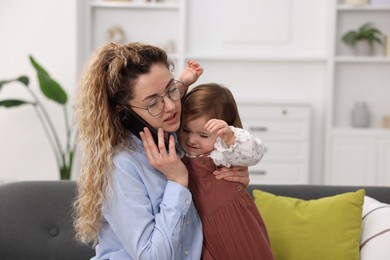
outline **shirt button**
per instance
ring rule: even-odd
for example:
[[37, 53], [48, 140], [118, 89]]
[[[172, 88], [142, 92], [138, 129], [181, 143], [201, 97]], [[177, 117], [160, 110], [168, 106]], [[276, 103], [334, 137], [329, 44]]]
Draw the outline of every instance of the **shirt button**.
[[240, 185], [239, 185], [237, 186], [236, 187], [237, 191], [242, 191], [243, 189], [244, 188]]
[[190, 221], [188, 220], [187, 219], [185, 223], [188, 225], [190, 224]]
[[186, 249], [184, 252], [184, 255], [188, 255], [189, 253], [188, 249], [187, 251]]
[[191, 201], [187, 199], [185, 202], [186, 204], [190, 204], [191, 202]]
[[205, 159], [202, 157], [201, 156], [200, 160], [203, 165], [205, 163]]

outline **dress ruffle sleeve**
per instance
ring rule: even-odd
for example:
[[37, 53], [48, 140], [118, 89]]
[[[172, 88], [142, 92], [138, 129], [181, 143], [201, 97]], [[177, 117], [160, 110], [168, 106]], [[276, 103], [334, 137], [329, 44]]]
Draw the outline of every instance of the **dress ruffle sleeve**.
[[234, 133], [236, 139], [234, 144], [230, 146], [225, 142], [222, 138], [218, 137], [214, 145], [214, 149], [209, 155], [217, 166], [221, 166], [230, 167], [231, 165], [240, 166], [252, 166], [259, 163], [265, 151], [265, 147], [259, 138], [257, 138], [252, 135], [247, 131], [243, 129], [230, 126], [230, 127]]

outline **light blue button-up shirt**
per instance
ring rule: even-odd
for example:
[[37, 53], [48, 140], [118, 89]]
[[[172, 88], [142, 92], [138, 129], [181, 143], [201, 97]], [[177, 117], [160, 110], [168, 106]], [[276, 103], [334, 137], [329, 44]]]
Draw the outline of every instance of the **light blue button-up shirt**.
[[134, 151], [119, 151], [113, 158], [114, 168], [112, 179], [112, 188], [103, 204], [103, 216], [101, 229], [99, 235], [99, 242], [96, 248], [96, 255], [93, 259], [97, 260], [106, 259], [124, 260], [137, 259], [154, 259], [173, 260], [184, 259], [199, 260], [201, 255], [203, 234], [201, 222], [193, 203], [191, 193], [182, 185], [169, 181], [149, 164], [140, 140], [132, 137]]

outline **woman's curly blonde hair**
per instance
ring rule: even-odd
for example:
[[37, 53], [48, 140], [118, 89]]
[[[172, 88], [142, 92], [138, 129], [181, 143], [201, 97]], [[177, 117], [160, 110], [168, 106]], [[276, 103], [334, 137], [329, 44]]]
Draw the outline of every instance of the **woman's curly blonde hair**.
[[110, 183], [112, 168], [112, 156], [116, 146], [121, 145], [131, 150], [129, 142], [129, 133], [122, 125], [117, 111], [126, 105], [134, 96], [133, 88], [140, 75], [148, 73], [153, 64], [162, 64], [171, 69], [172, 64], [168, 60], [166, 53], [160, 48], [140, 43], [131, 43], [124, 45], [109, 43], [98, 49], [90, 61], [81, 78], [75, 104], [75, 115], [79, 133], [79, 143], [82, 153], [80, 168], [80, 174], [77, 182], [78, 190], [77, 196], [74, 206], [75, 219], [74, 224], [77, 238], [85, 243], [97, 243], [102, 215], [101, 207]]

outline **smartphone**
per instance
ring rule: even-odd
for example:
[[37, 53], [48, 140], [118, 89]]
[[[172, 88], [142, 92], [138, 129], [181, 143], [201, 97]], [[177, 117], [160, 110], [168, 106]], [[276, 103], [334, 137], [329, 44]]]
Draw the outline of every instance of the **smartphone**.
[[[125, 108], [121, 110], [120, 110], [119, 114], [122, 125], [127, 129], [132, 132], [135, 136], [141, 140], [140, 133], [144, 131], [144, 127], [147, 127], [150, 131], [156, 145], [158, 145], [158, 139], [157, 130], [148, 123], [140, 116], [130, 108]], [[164, 138], [164, 141], [167, 151], [169, 147], [169, 143], [167, 139], [168, 138]]]

